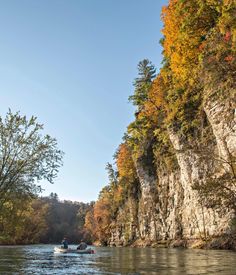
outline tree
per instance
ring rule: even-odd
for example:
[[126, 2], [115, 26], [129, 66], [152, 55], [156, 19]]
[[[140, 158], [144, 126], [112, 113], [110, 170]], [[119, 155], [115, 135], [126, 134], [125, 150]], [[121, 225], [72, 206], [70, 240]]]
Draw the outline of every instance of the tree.
[[129, 101], [131, 101], [134, 105], [138, 107], [139, 112], [142, 108], [145, 101], [146, 101], [148, 92], [151, 86], [152, 82], [156, 75], [156, 70], [152, 62], [147, 59], [143, 59], [145, 60], [140, 61], [138, 65], [138, 71], [139, 77], [136, 78], [133, 85], [134, 85], [135, 89], [134, 94], [129, 97]]
[[46, 218], [45, 220], [48, 209], [48, 205], [43, 201], [39, 199], [33, 199], [26, 195], [19, 194], [13, 193], [9, 199], [4, 204], [1, 209], [0, 216], [0, 244], [21, 244], [38, 243], [41, 237], [47, 229]]
[[118, 181], [117, 176], [118, 178], [118, 174], [117, 171], [115, 171], [112, 165], [113, 164], [111, 164], [108, 162], [105, 169], [106, 169], [106, 172], [107, 170], [110, 185], [116, 185]]
[[96, 230], [95, 235], [97, 235], [100, 242], [103, 244], [107, 245], [107, 240], [109, 240], [110, 235], [110, 231], [111, 215], [110, 210], [111, 206], [109, 198], [108, 198], [105, 196], [103, 197], [95, 203], [94, 208], [95, 232]]
[[205, 161], [214, 161], [216, 171], [212, 170], [208, 171], [205, 182], [194, 182], [193, 187], [194, 189], [198, 190], [200, 202], [204, 204], [206, 207], [220, 209], [226, 209], [224, 208], [232, 209], [236, 214], [236, 158], [228, 149], [228, 154], [227, 158], [212, 154], [209, 150], [204, 148], [205, 150], [201, 152], [201, 158]]
[[132, 153], [130, 149], [127, 145], [126, 143], [122, 143], [119, 145], [116, 162], [119, 173], [119, 179], [123, 178], [122, 177], [126, 179], [127, 183], [129, 182], [130, 183], [134, 182], [137, 176], [135, 167], [132, 156]]
[[41, 133], [43, 130], [43, 125], [38, 123], [33, 115], [28, 121], [26, 116], [21, 116], [19, 112], [13, 113], [9, 110], [4, 121], [1, 117], [0, 120], [0, 206], [1, 208], [14, 193], [30, 196], [29, 197], [41, 191], [40, 186], [36, 184], [36, 182], [46, 178], [52, 184], [57, 174], [58, 170], [62, 163], [63, 152], [57, 148], [57, 140], [47, 135], [43, 136]]
[[182, 1], [170, 0], [167, 7], [163, 7], [162, 18], [164, 25], [162, 32], [164, 35], [163, 45], [165, 58], [169, 61], [170, 67], [175, 79], [175, 84], [177, 87], [180, 83], [180, 87], [188, 86], [195, 87], [198, 82], [197, 75], [198, 77], [198, 68], [199, 58], [207, 36], [216, 23], [218, 19], [219, 14], [216, 7], [223, 4], [220, 3], [224, 1], [211, 0], [207, 1], [206, 0]]

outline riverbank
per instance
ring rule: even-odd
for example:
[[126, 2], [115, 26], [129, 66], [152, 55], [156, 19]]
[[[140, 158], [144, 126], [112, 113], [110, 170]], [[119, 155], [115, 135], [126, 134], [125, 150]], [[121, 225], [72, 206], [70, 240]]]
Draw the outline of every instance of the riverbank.
[[138, 241], [132, 244], [131, 246], [134, 247], [144, 247], [148, 246], [155, 247], [177, 248], [180, 247], [184, 248], [203, 249], [214, 249], [227, 250], [231, 250], [236, 251], [236, 237], [235, 237], [224, 235], [225, 236], [215, 237], [207, 240], [199, 239], [190, 239], [170, 240], [164, 240], [153, 243]]
[[[162, 240], [154, 242], [146, 240], [141, 240], [139, 239], [135, 241], [131, 244], [124, 246], [131, 247], [143, 247], [164, 248], [182, 248], [203, 249], [208, 249], [229, 250], [236, 251], [236, 235], [224, 235], [220, 236], [217, 236], [206, 239], [208, 240], [198, 239], [189, 239], [167, 240]], [[97, 246], [101, 246], [101, 244], [95, 241], [94, 245]], [[114, 246], [116, 245], [112, 245], [110, 246]], [[123, 245], [119, 245], [117, 246], [121, 246]]]
[[[206, 240], [200, 239], [189, 239], [167, 240], [160, 240], [155, 242], [146, 240], [142, 240], [138, 239], [131, 244], [125, 245], [120, 245], [122, 244], [117, 245], [113, 244], [114, 245], [106, 245], [113, 247], [141, 247], [146, 248], [144, 247], [161, 248], [180, 248], [203, 249], [208, 249], [229, 250], [236, 251], [236, 235], [221, 235], [223, 236], [218, 236], [210, 238]], [[51, 244], [35, 243], [29, 243], [25, 242], [19, 243], [12, 243], [8, 241], [1, 240], [0, 246], [10, 246], [15, 245], [13, 246], [30, 245], [49, 245]], [[97, 247], [107, 247], [98, 242], [100, 241], [96, 241], [91, 244]]]

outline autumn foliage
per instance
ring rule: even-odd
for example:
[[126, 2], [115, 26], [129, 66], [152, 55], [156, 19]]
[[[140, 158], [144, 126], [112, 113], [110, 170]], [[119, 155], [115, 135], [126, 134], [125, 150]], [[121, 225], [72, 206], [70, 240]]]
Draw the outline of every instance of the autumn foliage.
[[121, 144], [120, 145], [118, 151], [117, 159], [116, 160], [117, 168], [119, 172], [119, 177], [122, 178], [126, 178], [130, 181], [132, 182], [135, 179], [136, 175], [134, 163], [132, 157], [132, 153], [130, 149], [127, 144], [123, 143]]

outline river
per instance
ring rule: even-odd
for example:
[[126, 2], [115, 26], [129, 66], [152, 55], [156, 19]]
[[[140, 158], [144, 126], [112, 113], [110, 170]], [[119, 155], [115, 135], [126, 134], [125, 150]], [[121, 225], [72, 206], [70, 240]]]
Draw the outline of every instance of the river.
[[93, 274], [112, 274], [117, 275], [121, 274], [134, 275], [145, 274], [150, 275], [154, 274], [165, 275], [201, 274], [228, 275], [236, 275], [236, 253], [231, 251], [182, 249], [148, 248], [120, 248], [98, 247], [94, 248], [96, 254], [88, 255], [64, 254], [53, 253], [54, 245], [32, 245], [30, 246], [0, 246], [0, 274], [20, 274], [24, 275], [29, 274], [86, 274], [86, 275]]

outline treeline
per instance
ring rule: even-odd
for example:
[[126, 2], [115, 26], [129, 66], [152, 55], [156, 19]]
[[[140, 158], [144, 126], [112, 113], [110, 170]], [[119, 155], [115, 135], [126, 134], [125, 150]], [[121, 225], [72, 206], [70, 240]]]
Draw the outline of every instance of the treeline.
[[41, 187], [38, 183], [43, 179], [53, 183], [59, 169], [62, 164], [63, 152], [58, 148], [56, 139], [48, 135], [43, 135], [43, 125], [37, 122], [37, 118], [33, 116], [29, 119], [17, 112], [13, 113], [10, 109], [4, 118], [0, 117], [0, 244], [16, 244], [41, 243], [59, 243], [64, 236], [68, 237], [69, 242], [77, 242], [82, 236], [89, 242], [89, 237], [83, 229], [85, 216], [86, 212], [90, 209], [92, 205], [83, 203], [67, 201], [60, 201], [56, 194], [52, 193], [49, 197], [38, 197], [41, 191]]
[[[112, 225], [128, 198], [138, 199], [140, 195], [140, 181], [137, 173], [140, 158], [150, 175], [156, 174], [156, 166], [167, 171], [173, 171], [178, 164], [170, 139], [171, 132], [175, 133], [190, 146], [197, 150], [201, 147], [209, 157], [207, 145], [211, 140], [212, 136], [207, 124], [206, 115], [203, 109], [204, 101], [210, 97], [221, 101], [230, 96], [230, 91], [235, 88], [236, 54], [236, 4], [234, 0], [170, 0], [168, 5], [162, 9], [162, 18], [164, 25], [163, 32], [163, 38], [160, 42], [163, 47], [163, 66], [157, 74], [153, 65], [149, 60], [145, 59], [138, 64], [138, 76], [134, 81], [134, 94], [128, 97], [132, 104], [136, 106], [135, 119], [128, 127], [122, 142], [114, 156], [115, 165], [108, 164], [109, 183], [100, 193], [99, 198], [87, 216], [85, 226], [95, 238], [105, 245], [109, 241]], [[196, 186], [204, 198], [210, 200], [215, 207], [221, 207], [223, 202], [232, 208], [236, 209], [235, 201], [236, 195], [231, 187], [235, 185], [235, 160], [229, 151], [228, 171], [227, 178], [216, 181], [211, 174], [205, 186]], [[137, 211], [134, 206], [131, 211]], [[132, 221], [132, 223], [137, 225], [137, 221]], [[129, 219], [128, 214], [124, 219]]]
[[91, 209], [92, 205], [80, 202], [64, 201], [60, 201], [56, 193], [51, 193], [50, 196], [46, 197], [35, 198], [30, 200], [19, 200], [18, 205], [14, 204], [10, 204], [1, 212], [0, 219], [0, 244], [22, 244], [45, 243], [60, 243], [65, 235], [70, 243], [78, 243], [82, 238], [91, 244], [91, 240], [90, 236], [84, 228], [85, 218], [86, 213]]

